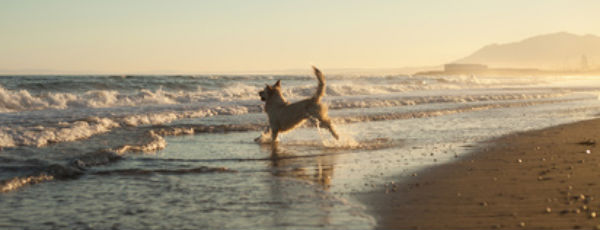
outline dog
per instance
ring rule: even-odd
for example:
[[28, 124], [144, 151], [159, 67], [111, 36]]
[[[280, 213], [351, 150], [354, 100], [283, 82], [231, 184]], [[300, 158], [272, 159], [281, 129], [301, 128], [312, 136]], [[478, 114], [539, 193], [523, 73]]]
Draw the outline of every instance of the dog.
[[[327, 128], [335, 139], [339, 140], [339, 136], [336, 131], [328, 115], [328, 106], [320, 101], [325, 93], [325, 78], [319, 69], [313, 66], [314, 73], [318, 81], [318, 85], [316, 93], [310, 98], [293, 103], [289, 103], [283, 96], [281, 92], [281, 81], [279, 80], [272, 86], [267, 84], [263, 90], [259, 92], [260, 100], [265, 102], [264, 110], [268, 116], [269, 127], [264, 132], [266, 135], [270, 129], [272, 145], [278, 143], [278, 134], [291, 130], [300, 125], [307, 119], [313, 119], [318, 121], [321, 127]], [[255, 140], [260, 140], [260, 137]]]

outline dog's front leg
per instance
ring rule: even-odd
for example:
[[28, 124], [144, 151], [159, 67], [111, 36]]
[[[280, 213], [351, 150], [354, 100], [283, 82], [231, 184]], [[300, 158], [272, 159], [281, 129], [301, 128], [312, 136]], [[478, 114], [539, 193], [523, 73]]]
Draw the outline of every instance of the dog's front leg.
[[272, 142], [277, 142], [278, 140], [277, 141], [278, 135], [278, 129], [276, 128], [272, 129], [271, 130], [271, 134]]
[[336, 131], [334, 127], [329, 118], [322, 118], [321, 117], [320, 122], [325, 128], [329, 129], [329, 130], [333, 137], [337, 140], [339, 140], [339, 136]]
[[271, 131], [271, 139], [272, 147], [275, 148], [277, 147], [278, 141], [278, 128], [272, 128]]

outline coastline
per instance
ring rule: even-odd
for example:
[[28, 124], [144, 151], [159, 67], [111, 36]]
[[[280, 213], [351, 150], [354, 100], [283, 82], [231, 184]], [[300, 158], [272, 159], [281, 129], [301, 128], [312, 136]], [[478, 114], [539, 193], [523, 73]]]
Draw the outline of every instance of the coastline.
[[593, 119], [548, 128], [511, 134], [492, 140], [481, 143], [482, 147], [465, 157], [453, 162], [425, 170], [418, 175], [397, 185], [396, 191], [380, 190], [358, 195], [367, 207], [368, 211], [377, 219], [377, 229], [513, 229], [517, 228], [530, 229], [600, 229], [600, 182], [596, 181], [600, 174], [600, 151], [596, 146], [596, 141], [600, 141], [600, 119]]

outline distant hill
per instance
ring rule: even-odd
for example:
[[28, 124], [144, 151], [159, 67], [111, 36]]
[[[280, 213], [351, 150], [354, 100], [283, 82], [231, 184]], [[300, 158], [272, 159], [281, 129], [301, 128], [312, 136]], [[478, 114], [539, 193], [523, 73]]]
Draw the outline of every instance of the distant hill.
[[582, 36], [564, 32], [549, 34], [532, 37], [518, 42], [503, 44], [493, 44], [484, 47], [467, 57], [458, 60], [453, 63], [469, 63], [484, 64], [494, 68], [535, 68], [549, 70], [583, 70], [600, 68], [600, 37], [593, 35], [582, 35]]

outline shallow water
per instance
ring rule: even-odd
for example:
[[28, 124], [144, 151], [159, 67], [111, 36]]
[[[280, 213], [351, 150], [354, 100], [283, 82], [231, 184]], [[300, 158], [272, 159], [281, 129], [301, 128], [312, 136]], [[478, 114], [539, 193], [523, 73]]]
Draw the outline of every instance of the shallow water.
[[473, 76], [449, 77], [377, 76], [327, 76], [328, 88], [325, 100], [330, 106], [330, 114], [343, 138], [336, 142], [327, 131], [305, 126], [283, 135], [277, 151], [253, 141], [265, 127], [266, 120], [257, 93], [266, 84], [282, 78], [285, 96], [294, 101], [314, 93], [315, 80], [308, 76], [0, 76], [0, 189], [0, 225], [3, 229], [20, 228], [47, 229], [80, 228], [103, 229], [161, 229], [316, 228], [365, 229], [375, 226], [375, 219], [365, 212], [365, 206], [352, 195], [397, 183], [425, 168], [448, 162], [469, 153], [478, 142], [513, 132], [541, 128], [595, 117], [600, 109], [598, 81], [592, 77], [480, 78]]

